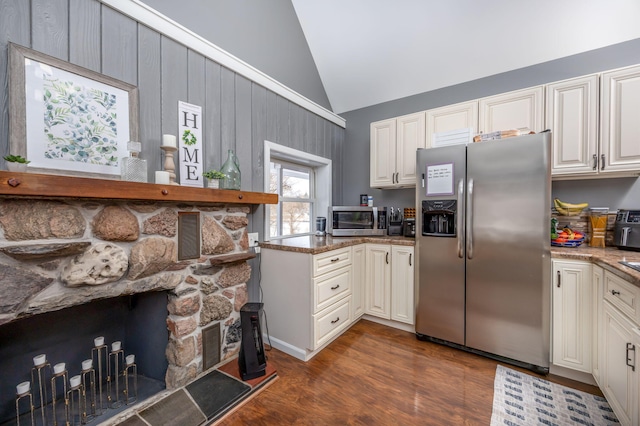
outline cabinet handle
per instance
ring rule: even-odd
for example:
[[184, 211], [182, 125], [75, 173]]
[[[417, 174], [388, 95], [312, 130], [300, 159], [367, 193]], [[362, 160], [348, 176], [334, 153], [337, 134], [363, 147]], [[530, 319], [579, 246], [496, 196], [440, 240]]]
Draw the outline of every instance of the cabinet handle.
[[339, 284], [335, 286], [330, 288], [332, 289], [330, 290], [335, 290], [339, 288], [340, 286]]
[[396, 183], [399, 183], [399, 172], [397, 172], [396, 175]]
[[410, 253], [409, 260], [409, 266], [412, 266], [412, 253]]
[[611, 289], [611, 294], [615, 296], [615, 295], [619, 295], [620, 293], [620, 291], [612, 290]]
[[397, 183], [395, 181], [395, 177], [396, 173], [394, 173], [396, 172], [392, 173], [392, 184], [393, 184]]
[[340, 260], [339, 256], [338, 258], [331, 259], [330, 262], [332, 263], [336, 262]]
[[340, 319], [338, 316], [336, 319], [331, 321], [331, 324], [333, 324], [337, 323]]
[[386, 256], [386, 264], [389, 264], [389, 254], [387, 251]]
[[602, 154], [601, 157], [601, 166], [600, 170], [604, 170], [605, 168], [605, 154]]
[[598, 163], [597, 156], [596, 154], [593, 154], [593, 170], [597, 170]]
[[560, 288], [561, 286], [561, 272], [559, 271], [557, 271], [557, 287]]
[[[626, 354], [626, 365], [631, 367], [633, 372], [634, 370], [635, 372], [635, 345], [632, 343], [627, 343]], [[630, 357], [630, 352], [634, 352], [633, 353]], [[631, 365], [630, 362], [634, 362]]]

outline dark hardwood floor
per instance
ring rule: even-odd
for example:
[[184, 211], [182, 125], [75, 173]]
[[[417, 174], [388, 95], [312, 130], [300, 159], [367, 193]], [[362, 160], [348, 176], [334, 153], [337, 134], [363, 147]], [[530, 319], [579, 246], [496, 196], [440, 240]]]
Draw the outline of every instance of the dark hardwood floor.
[[[224, 425], [490, 425], [495, 371], [498, 362], [479, 356], [444, 346], [417, 340], [414, 334], [387, 327], [365, 320], [361, 320], [312, 359], [305, 363], [275, 349], [268, 352], [268, 363], [274, 363], [279, 379], [217, 424]], [[592, 393], [600, 393], [596, 387], [548, 375], [546, 379]]]

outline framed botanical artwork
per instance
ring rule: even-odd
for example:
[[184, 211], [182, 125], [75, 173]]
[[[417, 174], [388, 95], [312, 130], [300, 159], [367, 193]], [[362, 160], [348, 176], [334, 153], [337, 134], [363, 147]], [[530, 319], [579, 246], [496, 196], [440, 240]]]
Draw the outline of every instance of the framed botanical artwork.
[[18, 45], [9, 43], [9, 130], [11, 154], [26, 157], [29, 161], [29, 171], [54, 174], [89, 176], [119, 180], [122, 158], [128, 156], [127, 141], [138, 141], [138, 91], [135, 86], [107, 76]]

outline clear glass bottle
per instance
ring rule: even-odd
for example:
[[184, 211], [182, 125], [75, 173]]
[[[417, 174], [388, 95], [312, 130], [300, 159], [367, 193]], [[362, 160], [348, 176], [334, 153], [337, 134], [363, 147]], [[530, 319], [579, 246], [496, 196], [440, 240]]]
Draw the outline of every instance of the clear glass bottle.
[[241, 184], [241, 173], [239, 167], [238, 160], [233, 150], [229, 149], [228, 152], [228, 157], [226, 161], [223, 165], [220, 171], [228, 177], [220, 181], [222, 189], [229, 189], [240, 190]]
[[131, 156], [122, 158], [121, 165], [121, 180], [147, 183], [147, 161], [138, 157], [141, 147], [141, 142], [128, 141], [127, 147]]

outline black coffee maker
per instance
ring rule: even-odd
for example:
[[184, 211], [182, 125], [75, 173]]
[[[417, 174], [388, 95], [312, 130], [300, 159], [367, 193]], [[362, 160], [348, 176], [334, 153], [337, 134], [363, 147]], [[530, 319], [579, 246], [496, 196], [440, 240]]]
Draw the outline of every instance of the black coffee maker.
[[263, 303], [247, 303], [240, 308], [242, 339], [238, 360], [241, 375], [243, 380], [247, 380], [266, 375], [266, 358], [262, 338], [260, 319], [262, 313]]

